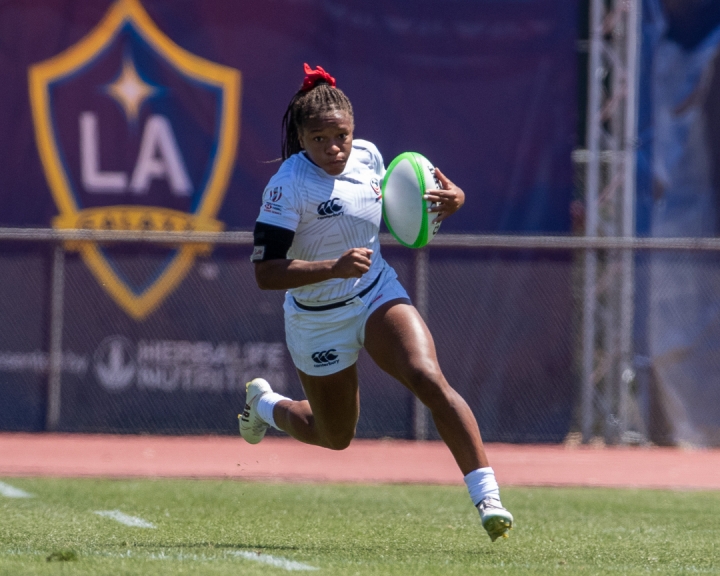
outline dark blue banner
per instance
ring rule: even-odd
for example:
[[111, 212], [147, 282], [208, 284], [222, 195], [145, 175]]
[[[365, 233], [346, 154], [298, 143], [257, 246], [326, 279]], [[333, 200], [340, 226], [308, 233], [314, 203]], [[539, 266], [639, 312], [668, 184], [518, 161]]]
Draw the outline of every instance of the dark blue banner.
[[[467, 192], [466, 206], [443, 225], [443, 232], [568, 233], [576, 117], [575, 4], [557, 0], [294, 1], [228, 2], [221, 0], [40, 0], [31, 3], [7, 2], [0, 5], [0, 159], [0, 226], [150, 230], [252, 230], [264, 188], [279, 165], [281, 117], [303, 78], [303, 62], [328, 69], [354, 104], [357, 137], [374, 141], [387, 161], [409, 149], [424, 154]], [[67, 247], [80, 255], [69, 258], [65, 307], [63, 398], [66, 406], [88, 405], [88, 410], [62, 414], [63, 430], [176, 430], [178, 410], [194, 421], [189, 430], [227, 430], [227, 417], [242, 397], [242, 385], [248, 374], [272, 370], [290, 392], [296, 384], [284, 350], [280, 308], [258, 312], [259, 294], [242, 250], [211, 253], [211, 246], [121, 248], [85, 243]], [[3, 343], [0, 371], [28, 381], [41, 399], [47, 375], [49, 255], [41, 251], [38, 261], [46, 267], [28, 273], [28, 281], [41, 287], [37, 327], [14, 326], [32, 334]], [[522, 437], [557, 441], [567, 428], [570, 409], [559, 407], [552, 432], [529, 428]], [[0, 415], [12, 428], [38, 427], [45, 400], [35, 400], [25, 419]], [[548, 360], [568, 375], [554, 396], [571, 398], [570, 352]], [[480, 305], [503, 315], [515, 304], [487, 299]], [[526, 301], [539, 317], [549, 312], [527, 294]], [[531, 355], [540, 367], [548, 353], [539, 345]], [[226, 313], [220, 322], [207, 307], [219, 303]], [[146, 407], [171, 396], [167, 409], [152, 411]], [[563, 309], [561, 326], [570, 325], [570, 298]], [[0, 275], [18, 263], [12, 258], [0, 263]], [[16, 276], [7, 291], [22, 293]], [[510, 429], [497, 437], [518, 439]], [[244, 269], [241, 284], [232, 271]], [[220, 405], [228, 414], [215, 421]], [[238, 300], [240, 284], [247, 295]], [[503, 395], [494, 383], [496, 400]]]

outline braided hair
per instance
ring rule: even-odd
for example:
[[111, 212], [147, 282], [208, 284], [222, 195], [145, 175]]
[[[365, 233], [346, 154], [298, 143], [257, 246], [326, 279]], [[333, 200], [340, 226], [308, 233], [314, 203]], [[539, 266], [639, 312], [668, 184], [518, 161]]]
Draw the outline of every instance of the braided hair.
[[307, 122], [328, 112], [339, 111], [347, 112], [353, 118], [353, 110], [349, 99], [341, 90], [335, 87], [335, 80], [320, 67], [313, 71], [305, 64], [306, 77], [303, 85], [290, 102], [282, 120], [282, 161], [303, 150], [299, 138], [300, 131]]

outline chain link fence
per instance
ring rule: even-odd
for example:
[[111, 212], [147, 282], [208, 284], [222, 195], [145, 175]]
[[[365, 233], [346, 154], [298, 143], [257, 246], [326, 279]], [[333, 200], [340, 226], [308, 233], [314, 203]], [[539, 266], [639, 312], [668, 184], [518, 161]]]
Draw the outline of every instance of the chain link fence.
[[[276, 390], [295, 399], [304, 395], [285, 347], [281, 292], [261, 292], [255, 285], [250, 255], [251, 233], [200, 234], [31, 230], [0, 230], [0, 398], [0, 429], [81, 432], [235, 434], [237, 414], [244, 404], [244, 382], [259, 375], [268, 379]], [[677, 407], [694, 405], [672, 398], [672, 362], [661, 354], [662, 343], [680, 329], [672, 320], [686, 309], [672, 307], [682, 301], [662, 296], [663, 279], [677, 288], [678, 276], [700, 266], [706, 273], [693, 280], [702, 302], [716, 294], [720, 245], [715, 239], [600, 239], [573, 237], [438, 236], [426, 250], [404, 249], [383, 235], [383, 255], [395, 269], [433, 332], [443, 372], [476, 413], [486, 442], [560, 442], [574, 439], [585, 426], [604, 441], [673, 443]], [[602, 371], [603, 341], [596, 341], [591, 390], [583, 390], [583, 265], [588, 250], [596, 251], [600, 258], [632, 249], [636, 255], [636, 319], [634, 330], [635, 369], [625, 389]], [[151, 283], [181, 240], [216, 244], [213, 253], [197, 258], [191, 269], [155, 310], [140, 320], [125, 313], [79, 255], [62, 247], [65, 240], [99, 242], [114, 271], [134, 286]], [[428, 413], [401, 385], [380, 371], [363, 351], [360, 358], [361, 408], [358, 437], [438, 439]], [[712, 325], [697, 335], [698, 349], [709, 350], [716, 344]], [[622, 409], [629, 413], [624, 438], [612, 427]], [[716, 398], [699, 387], [694, 394], [709, 407]], [[590, 396], [592, 410], [583, 410], [583, 398]]]

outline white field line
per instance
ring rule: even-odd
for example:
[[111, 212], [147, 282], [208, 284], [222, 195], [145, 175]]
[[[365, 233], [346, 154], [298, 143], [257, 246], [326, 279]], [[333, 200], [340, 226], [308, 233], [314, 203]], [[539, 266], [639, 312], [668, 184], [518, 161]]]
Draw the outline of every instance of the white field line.
[[141, 518], [128, 515], [118, 510], [111, 510], [107, 511], [95, 511], [94, 513], [100, 516], [107, 517], [127, 526], [142, 528], [156, 528], [155, 525]]
[[0, 481], [0, 495], [10, 498], [29, 498], [33, 497], [33, 495], [20, 489]]
[[289, 571], [316, 571], [320, 568], [284, 558], [250, 551], [224, 551], [217, 555], [212, 555], [170, 551], [148, 552], [139, 552], [128, 550], [124, 552], [93, 552], [92, 555], [113, 558], [142, 558], [156, 560], [171, 560], [184, 561], [207, 562], [241, 558], [266, 564]]
[[283, 558], [249, 551], [235, 551], [233, 552], [229, 552], [230, 555], [242, 557], [246, 559], [271, 565], [289, 571], [312, 571], [319, 570], [319, 568], [298, 562]]

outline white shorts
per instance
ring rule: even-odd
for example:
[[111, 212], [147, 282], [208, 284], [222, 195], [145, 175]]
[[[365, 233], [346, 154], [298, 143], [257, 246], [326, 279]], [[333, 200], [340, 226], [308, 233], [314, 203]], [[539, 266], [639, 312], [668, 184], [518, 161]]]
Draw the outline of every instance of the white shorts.
[[408, 294], [397, 279], [397, 273], [387, 264], [381, 272], [378, 283], [365, 296], [352, 298], [346, 305], [328, 310], [318, 311], [310, 311], [299, 308], [290, 294], [286, 293], [284, 305], [286, 340], [289, 351], [296, 367], [303, 372], [310, 375], [319, 376], [336, 373], [356, 363], [361, 349], [364, 343], [366, 321], [377, 308], [388, 301], [404, 298], [409, 299]]

